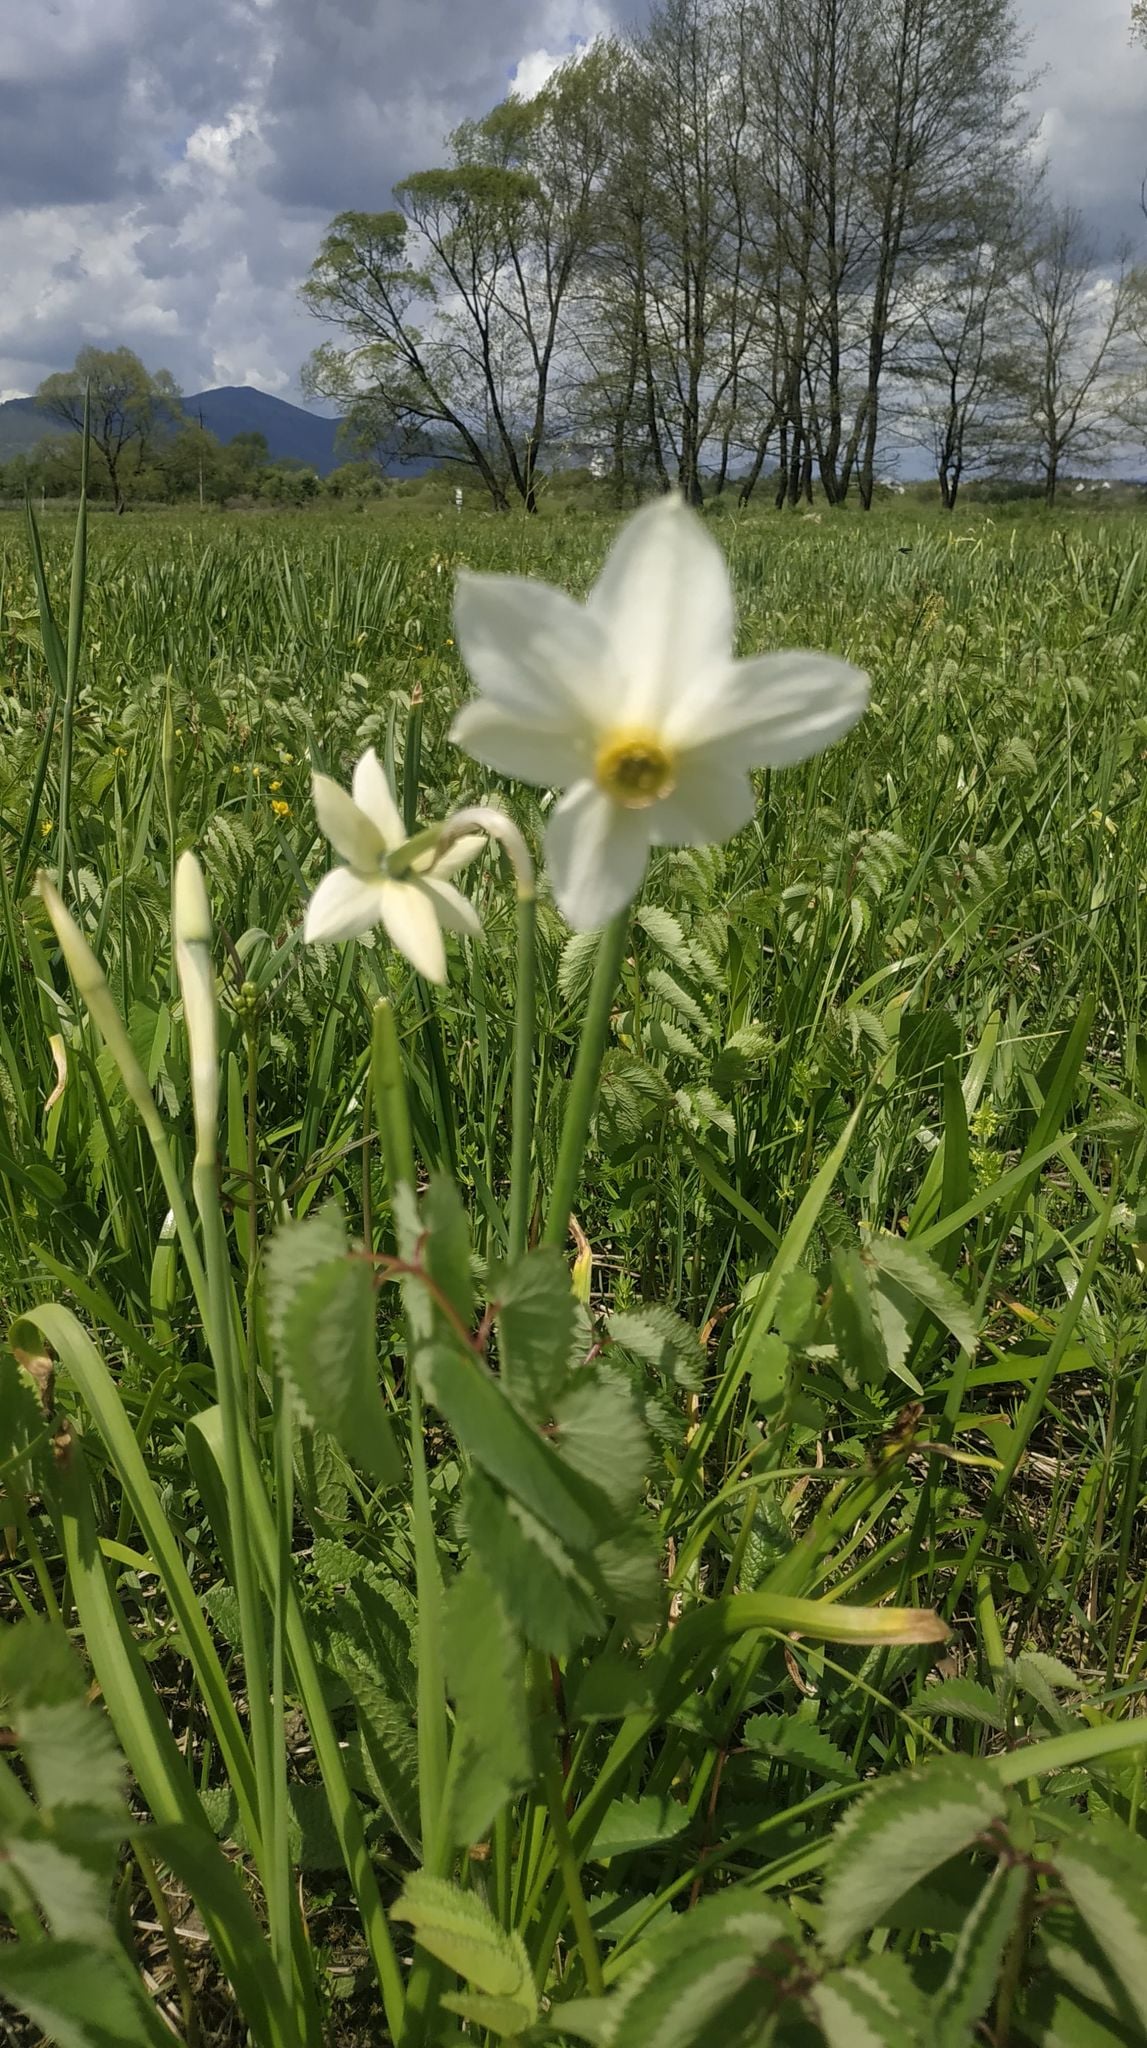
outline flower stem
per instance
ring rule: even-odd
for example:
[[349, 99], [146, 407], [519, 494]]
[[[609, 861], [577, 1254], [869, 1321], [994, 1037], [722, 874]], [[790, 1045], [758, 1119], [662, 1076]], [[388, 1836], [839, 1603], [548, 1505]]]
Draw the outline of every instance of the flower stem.
[[613, 999], [624, 954], [629, 922], [627, 908], [606, 927], [601, 937], [564, 1119], [543, 1243], [561, 1248], [565, 1246], [598, 1086]]
[[[585, 1977], [587, 1992], [594, 1997], [603, 1997], [605, 1990], [599, 1953], [581, 1880], [579, 1862], [571, 1837], [566, 1810], [567, 1790], [554, 1738], [557, 1732], [550, 1726], [544, 1739], [543, 1787], [554, 1852], [560, 1873]], [[535, 1654], [532, 1659], [534, 1683], [538, 1702], [545, 1702], [548, 1720], [549, 1682], [544, 1662]]]
[[512, 1140], [509, 1227], [509, 1248], [511, 1259], [520, 1256], [527, 1248], [530, 1208], [530, 1181], [534, 1100], [533, 1083], [533, 1052], [536, 998], [536, 907], [532, 889], [528, 895], [519, 890], [517, 909], [517, 978], [515, 1013], [512, 1094]]
[[[440, 1841], [447, 1759], [447, 1735], [441, 1629], [442, 1586], [434, 1533], [417, 1366], [417, 1350], [431, 1336], [430, 1303], [422, 1287], [408, 1283], [403, 1288], [408, 1338], [407, 1366], [413, 1525], [417, 1588], [417, 1684], [420, 1823], [424, 1866], [440, 1875], [439, 1860], [446, 1845]], [[384, 999], [373, 1010], [372, 1089], [394, 1216], [395, 1235], [400, 1256], [411, 1261], [418, 1255], [413, 1143], [393, 1008]]]

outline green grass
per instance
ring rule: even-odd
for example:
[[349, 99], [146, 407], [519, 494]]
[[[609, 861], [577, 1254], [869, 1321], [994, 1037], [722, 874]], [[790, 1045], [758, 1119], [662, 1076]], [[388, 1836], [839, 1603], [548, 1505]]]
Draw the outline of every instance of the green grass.
[[[871, 520], [723, 519], [746, 653], [792, 644], [833, 649], [871, 672], [873, 708], [848, 740], [808, 767], [762, 777], [757, 822], [725, 849], [657, 856], [632, 926], [576, 1219], [589, 1244], [594, 1315], [661, 1302], [702, 1336], [695, 1375], [654, 1354], [637, 1367], [656, 1446], [643, 1497], [675, 1599], [685, 1617], [735, 1593], [936, 1607], [953, 1622], [946, 1675], [1002, 1687], [998, 1727], [923, 1697], [933, 1651], [765, 1638], [713, 1648], [688, 1680], [673, 1735], [641, 1738], [612, 1776], [599, 1723], [574, 1721], [572, 1838], [609, 1984], [656, 1913], [733, 1878], [790, 1898], [815, 1932], [826, 1829], [857, 1786], [943, 1749], [978, 1757], [1138, 1711], [1143, 1675], [1144, 1310], [1136, 1255], [1147, 1108], [1142, 952], [1147, 863], [1147, 553], [1134, 520], [913, 519], [889, 512]], [[240, 1694], [236, 1623], [194, 1419], [215, 1400], [210, 1354], [186, 1268], [164, 1228], [169, 1201], [139, 1116], [78, 1004], [31, 880], [47, 864], [100, 960], [188, 1182], [192, 1155], [187, 1053], [169, 938], [171, 874], [180, 850], [198, 850], [216, 917], [223, 1093], [220, 1181], [237, 1340], [267, 1472], [273, 1467], [271, 1343], [256, 1272], [274, 1226], [335, 1200], [367, 1245], [391, 1242], [390, 1194], [371, 1109], [371, 1014], [387, 997], [398, 1022], [419, 1174], [444, 1170], [463, 1190], [478, 1281], [506, 1250], [515, 944], [513, 890], [493, 853], [474, 870], [485, 941], [451, 948], [451, 982], [433, 997], [381, 942], [303, 952], [298, 922], [327, 858], [308, 803], [311, 762], [339, 777], [373, 743], [427, 820], [490, 793], [491, 782], [445, 740], [466, 682], [451, 639], [452, 576], [459, 563], [543, 576], [582, 593], [602, 560], [611, 522], [556, 512], [539, 520], [158, 516], [92, 523], [65, 835], [52, 687], [22, 521], [0, 523], [0, 1290], [9, 1321], [60, 1301], [95, 1335], [193, 1593], [209, 1596], [202, 1658], [157, 1592], [151, 1542], [117, 1450], [61, 1368], [63, 1408], [84, 1422], [92, 1511], [122, 1617], [222, 1831], [232, 1831], [208, 1651]], [[408, 1603], [416, 1545], [404, 1502], [335, 1456], [297, 1468], [298, 1508], [286, 1536], [318, 1660], [336, 1668], [346, 1578]], [[300, 1853], [329, 2039], [378, 2040], [378, 2014], [339, 1844], [318, 1814], [314, 1731], [289, 1764], [314, 1836]], [[544, 1213], [593, 962], [542, 893], [531, 1215]], [[562, 1796], [493, 1844], [502, 1924], [520, 1926], [543, 1985], [568, 1902], [538, 1846]], [[8, 1613], [75, 1613], [76, 1566], [48, 1504], [9, 1478]], [[684, 1827], [612, 1866], [591, 1859], [595, 1787], [679, 1802]], [[388, 1904], [408, 1867], [414, 1821], [354, 1739], [352, 1781]], [[427, 1420], [427, 1515], [448, 1573], [461, 1560], [464, 1457], [434, 1415]], [[396, 1420], [408, 1401], [398, 1290], [378, 1293], [385, 1383]], [[55, 616], [67, 618], [72, 523], [49, 517], [43, 532]], [[1126, 1763], [1096, 1781], [1131, 1835], [1140, 1828], [1141, 1776]], [[1008, 1995], [992, 2039], [1047, 2039]], [[535, 791], [502, 792], [537, 849], [542, 822]], [[929, 1281], [897, 1264], [891, 1237], [930, 1257]], [[888, 1937], [922, 1967], [944, 1938]], [[131, 1863], [121, 1909], [155, 1915]], [[348, 1697], [327, 1701], [344, 1734]]]

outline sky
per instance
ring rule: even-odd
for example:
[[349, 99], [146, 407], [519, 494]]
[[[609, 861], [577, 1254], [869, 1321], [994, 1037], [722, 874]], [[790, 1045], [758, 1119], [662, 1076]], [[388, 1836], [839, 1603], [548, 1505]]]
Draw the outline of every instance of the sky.
[[[32, 0], [0, 0], [0, 143], [0, 399], [31, 392], [46, 373], [69, 366], [80, 346], [129, 344], [152, 369], [167, 368], [185, 392], [248, 382], [297, 402], [301, 364], [324, 334], [296, 297], [328, 220], [342, 208], [385, 208], [396, 178], [442, 160], [444, 136], [461, 118], [484, 112], [509, 90], [535, 91], [558, 60], [639, 11], [643, 0]], [[1130, 46], [1127, 0], [1017, 0], [1037, 81], [1031, 101], [1053, 191], [1081, 207], [1104, 244], [1147, 235], [1138, 195], [1147, 166], [1147, 50]]]

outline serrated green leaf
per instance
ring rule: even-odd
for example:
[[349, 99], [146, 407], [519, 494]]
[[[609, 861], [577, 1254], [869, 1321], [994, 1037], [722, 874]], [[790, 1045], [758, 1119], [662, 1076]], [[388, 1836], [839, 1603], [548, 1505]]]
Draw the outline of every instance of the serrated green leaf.
[[669, 912], [658, 905], [640, 904], [634, 913], [635, 921], [681, 970], [687, 974], [692, 972], [692, 956], [681, 923]]
[[115, 1864], [115, 1840], [91, 1841], [59, 1827], [51, 1834], [31, 1823], [23, 1833], [3, 1832], [3, 1860], [5, 1873], [14, 1872], [36, 1901], [52, 1935], [59, 1940], [80, 1942], [97, 1947], [111, 1946], [115, 1938], [110, 1916], [110, 1893]]
[[787, 1385], [790, 1356], [789, 1346], [779, 1334], [768, 1331], [757, 1340], [748, 1355], [748, 1362], [751, 1394], [755, 1404], [767, 1416], [774, 1414], [782, 1405]]
[[1107, 1821], [1093, 1821], [1060, 1837], [1054, 1858], [1059, 1877], [1138, 2016], [1141, 2025], [1147, 2030], [1147, 1845], [1136, 1835]]
[[33, 2022], [57, 2048], [153, 2048], [171, 2037], [143, 1997], [136, 1978], [122, 1954], [113, 1949], [95, 1949], [77, 1942], [48, 1939], [32, 1944], [0, 1943], [0, 1994]]
[[695, 1064], [704, 1059], [704, 1049], [682, 1026], [675, 1023], [671, 1018], [649, 1018], [645, 1026], [645, 1041], [653, 1051], [671, 1054]]
[[599, 933], [592, 931], [571, 934], [563, 945], [557, 972], [557, 984], [560, 993], [567, 1003], [576, 1006], [583, 1001], [590, 988], [600, 937]]
[[949, 1758], [916, 1771], [898, 1773], [880, 1783], [854, 1806], [834, 1835], [832, 1859], [824, 1892], [822, 1929], [826, 1950], [839, 1955], [863, 1929], [880, 1924], [882, 1914], [908, 1889], [972, 1842], [1006, 1812], [1005, 1794], [989, 1775], [969, 1759]]
[[631, 1386], [621, 1375], [584, 1371], [576, 1376], [554, 1409], [553, 1440], [562, 1463], [599, 1488], [620, 1515], [635, 1507], [640, 1495], [649, 1453], [648, 1439]]
[[438, 1407], [469, 1457], [551, 1530], [573, 1553], [587, 1553], [615, 1518], [604, 1496], [559, 1458], [551, 1442], [537, 1433], [517, 1410], [480, 1360], [445, 1343], [420, 1347], [416, 1362], [425, 1397]]
[[659, 1795], [646, 1795], [638, 1798], [618, 1798], [608, 1808], [594, 1838], [592, 1853], [593, 1860], [601, 1862], [675, 1839], [687, 1829], [690, 1823], [690, 1813], [677, 1801]]
[[312, 1218], [283, 1225], [272, 1240], [266, 1255], [268, 1318], [279, 1363], [309, 1423], [333, 1436], [345, 1452], [384, 1486], [397, 1486], [403, 1478], [403, 1466], [382, 1401], [375, 1340], [375, 1294], [368, 1262], [350, 1255], [342, 1220], [330, 1204]]
[[473, 1314], [473, 1290], [470, 1267], [470, 1234], [466, 1212], [454, 1181], [444, 1173], [433, 1173], [422, 1203], [422, 1214], [425, 1230], [422, 1258], [430, 1278], [439, 1292], [450, 1304], [464, 1330], [469, 1330]]
[[647, 990], [661, 1000], [669, 1004], [687, 1023], [704, 1036], [709, 1032], [709, 1020], [698, 1001], [663, 968], [655, 967], [648, 970], [645, 977]]
[[864, 1232], [863, 1256], [931, 1313], [956, 1340], [963, 1350], [974, 1355], [978, 1340], [974, 1316], [968, 1303], [954, 1282], [931, 1257], [905, 1240], [883, 1231]]
[[989, 1880], [960, 1931], [945, 1979], [935, 1999], [934, 2017], [936, 2048], [966, 2048], [980, 2019], [987, 2012], [996, 1988], [1002, 1961], [1023, 1904], [1028, 1877], [1025, 1866], [1000, 1864]]
[[299, 1290], [285, 1315], [281, 1363], [314, 1425], [332, 1435], [346, 1452], [383, 1486], [397, 1487], [403, 1480], [403, 1465], [382, 1400], [375, 1343], [375, 1299], [371, 1275], [364, 1263], [348, 1258], [324, 1266]]
[[[1058, 1700], [1039, 1660], [1029, 1652], [1021, 1652], [1010, 1667], [1016, 1687], [1039, 1706], [1053, 1726], [1066, 1733], [1073, 1726], [1073, 1719]], [[1078, 1680], [1055, 1660], [1048, 1660], [1061, 1675], [1057, 1682], [1063, 1683], [1063, 1674], [1072, 1690], [1078, 1690]]]
[[916, 2048], [922, 2035], [908, 2024], [904, 2014], [863, 1968], [847, 1968], [830, 1972], [810, 1989], [806, 1999], [822, 2030], [827, 2048]]
[[822, 1732], [814, 1722], [799, 1715], [782, 1716], [756, 1715], [745, 1724], [742, 1739], [753, 1752], [813, 1773], [820, 1777], [846, 1782], [856, 1777], [855, 1767], [845, 1753]]
[[566, 1261], [555, 1247], [539, 1247], [496, 1275], [497, 1323], [501, 1380], [514, 1405], [530, 1420], [540, 1424], [551, 1420], [556, 1398], [569, 1377], [575, 1326], [576, 1308]]
[[831, 1266], [832, 1281], [829, 1302], [829, 1319], [841, 1366], [847, 1380], [854, 1385], [876, 1387], [883, 1381], [888, 1367], [883, 1337], [875, 1312], [874, 1290], [866, 1264], [858, 1251], [839, 1249], [833, 1252]]
[[615, 1311], [609, 1318], [607, 1326], [610, 1341], [654, 1367], [666, 1377], [691, 1390], [699, 1385], [705, 1358], [696, 1332], [666, 1304], [644, 1304], [635, 1309]]
[[279, 1226], [263, 1251], [264, 1296], [269, 1334], [276, 1349], [282, 1348], [285, 1317], [299, 1289], [326, 1265], [346, 1257], [348, 1246], [345, 1222], [337, 1204], [331, 1200], [299, 1222], [290, 1218]]
[[480, 1897], [421, 1870], [408, 1877], [398, 1901], [391, 1909], [392, 1917], [412, 1925], [417, 1942], [482, 1995], [515, 2005], [519, 2013], [518, 2030], [523, 2032], [537, 2017], [537, 2003], [528, 1954], [518, 1931], [504, 1932]]
[[972, 1721], [995, 1730], [1003, 1729], [1006, 1719], [999, 1701], [990, 1690], [977, 1682], [961, 1676], [930, 1683], [912, 1702], [912, 1711], [917, 1714], [931, 1716], [948, 1715]]
[[444, 1993], [439, 2002], [447, 2010], [471, 2022], [474, 2027], [487, 2030], [502, 2036], [516, 2037], [522, 2033], [525, 2022], [523, 2005], [513, 2000], [488, 1996], [480, 1993], [468, 1994]]
[[455, 1742], [460, 1744], [457, 1763], [451, 1762], [451, 1823], [454, 1842], [463, 1848], [480, 1840], [507, 1799], [530, 1783], [534, 1775], [526, 1702], [523, 1653], [498, 1594], [483, 1571], [472, 1561], [450, 1587], [444, 1602], [444, 1637], [448, 1685], [457, 1706]]
[[778, 1295], [773, 1319], [777, 1332], [788, 1345], [798, 1345], [807, 1338], [818, 1311], [819, 1299], [817, 1284], [814, 1276], [802, 1267], [796, 1267], [787, 1275]]
[[639, 1523], [596, 1546], [589, 1564], [597, 1594], [611, 1616], [638, 1626], [652, 1626], [662, 1618], [665, 1603], [658, 1548], [653, 1525]]
[[47, 1813], [59, 1808], [81, 1807], [116, 1816], [126, 1815], [124, 1770], [110, 1726], [101, 1708], [87, 1705], [83, 1670], [62, 1627], [47, 1620], [23, 1620], [5, 1630], [0, 1651], [0, 1697], [39, 1802]]
[[[667, 1924], [646, 1942], [627, 1970], [615, 1999], [621, 2011], [607, 2038], [611, 2048], [711, 2048], [739, 2041], [746, 2024], [756, 2040], [768, 2011], [768, 1980], [759, 1965], [779, 1941], [794, 1949], [800, 1938], [794, 1921], [782, 1908], [737, 1888], [702, 1899], [692, 1911], [672, 1913]], [[747, 1990], [749, 2011], [739, 2009]]]
[[418, 1758], [416, 1732], [406, 1709], [362, 1669], [353, 1666], [342, 1673], [355, 1710], [357, 1743], [351, 1743], [351, 1756], [367, 1790], [385, 1810], [401, 1838], [416, 1854], [419, 1848]]
[[605, 1619], [589, 1578], [552, 1531], [482, 1472], [473, 1471], [467, 1481], [463, 1518], [471, 1549], [491, 1583], [498, 1589], [510, 1618], [532, 1646], [564, 1658], [588, 1636], [600, 1634]]
[[918, 1397], [923, 1396], [923, 1388], [919, 1380], [906, 1364], [913, 1328], [919, 1319], [918, 1307], [906, 1291], [886, 1274], [881, 1274], [872, 1291], [873, 1310], [880, 1331], [889, 1370], [905, 1384]]

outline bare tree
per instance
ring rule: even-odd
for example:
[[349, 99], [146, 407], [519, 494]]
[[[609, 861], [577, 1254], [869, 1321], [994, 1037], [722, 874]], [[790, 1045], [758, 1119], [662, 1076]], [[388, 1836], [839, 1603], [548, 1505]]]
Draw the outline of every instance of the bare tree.
[[643, 267], [647, 367], [659, 439], [675, 465], [677, 482], [691, 503], [702, 501], [702, 456], [710, 442], [729, 443], [738, 379], [764, 298], [763, 280], [750, 258], [746, 201], [748, 108], [738, 53], [743, 40], [743, 5], [720, 6], [717, 0], [664, 0], [634, 47], [642, 126], [650, 153]]
[[1068, 462], [1090, 467], [1109, 454], [1142, 364], [1140, 334], [1144, 301], [1144, 276], [1131, 266], [1128, 250], [1119, 251], [1113, 269], [1101, 267], [1099, 249], [1077, 210], [1069, 206], [1048, 214], [1015, 283], [1015, 302], [1024, 328], [1023, 350], [1011, 380], [1018, 445], [1041, 480], [1046, 504], [1053, 504]]
[[1012, 283], [1024, 262], [1034, 214], [1036, 179], [1027, 189], [983, 183], [973, 191], [970, 215], [953, 234], [953, 245], [945, 263], [918, 274], [903, 308], [908, 330], [897, 367], [909, 430], [917, 439], [923, 430], [931, 444], [943, 508], [954, 510], [963, 478], [997, 469], [1011, 447], [1011, 406], [1021, 345], [1020, 319]]

